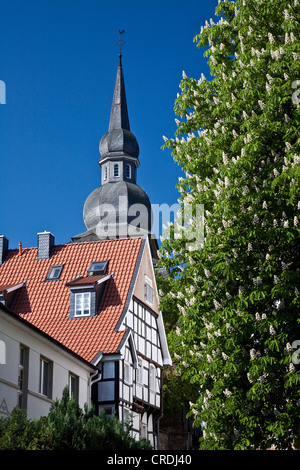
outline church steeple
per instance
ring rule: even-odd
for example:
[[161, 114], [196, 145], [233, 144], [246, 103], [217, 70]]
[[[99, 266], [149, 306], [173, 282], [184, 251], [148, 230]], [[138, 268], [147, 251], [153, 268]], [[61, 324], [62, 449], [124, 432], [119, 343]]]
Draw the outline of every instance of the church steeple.
[[109, 125], [109, 131], [116, 129], [125, 129], [130, 131], [129, 119], [128, 115], [127, 102], [126, 97], [124, 80], [122, 64], [122, 54], [119, 54], [119, 63], [115, 85]]
[[139, 235], [144, 233], [151, 234], [152, 217], [151, 204], [145, 191], [136, 184], [136, 177], [137, 169], [140, 164], [138, 159], [139, 153], [139, 147], [135, 136], [130, 130], [121, 54], [120, 53], [110, 116], [108, 132], [102, 138], [99, 145], [100, 158], [98, 162], [101, 168], [101, 186], [94, 190], [87, 198], [83, 210], [83, 218], [87, 231], [74, 237], [73, 241], [83, 241], [107, 238], [114, 238]]
[[139, 147], [136, 139], [134, 135], [130, 130], [124, 79], [122, 64], [122, 56], [120, 53], [119, 57], [119, 61], [112, 104], [108, 131], [102, 138], [99, 146], [99, 150], [101, 157], [99, 161], [100, 166], [102, 166], [104, 160], [108, 157], [130, 157], [136, 160], [135, 163], [138, 166]]

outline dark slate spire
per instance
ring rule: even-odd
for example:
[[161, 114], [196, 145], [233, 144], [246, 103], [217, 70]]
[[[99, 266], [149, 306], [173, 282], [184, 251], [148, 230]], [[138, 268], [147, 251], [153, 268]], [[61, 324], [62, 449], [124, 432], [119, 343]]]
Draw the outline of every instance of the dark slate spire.
[[119, 54], [119, 63], [115, 85], [113, 100], [111, 111], [109, 126], [109, 131], [116, 129], [125, 129], [130, 131], [129, 119], [128, 114], [127, 103], [125, 89], [124, 79], [122, 65], [122, 56], [123, 55]]
[[99, 164], [101, 168], [101, 185], [92, 192], [86, 199], [83, 210], [83, 218], [87, 231], [74, 237], [72, 241], [85, 241], [151, 234], [152, 217], [151, 204], [147, 194], [136, 182], [137, 178], [139, 147], [134, 134], [130, 131], [126, 96], [122, 66], [122, 57], [120, 53], [108, 131], [102, 138], [99, 147], [100, 155]]
[[108, 157], [123, 156], [138, 158], [139, 152], [139, 147], [136, 139], [134, 135], [130, 130], [126, 96], [122, 64], [122, 55], [119, 53], [119, 63], [118, 67], [113, 98], [108, 131], [101, 140], [99, 146], [99, 150], [101, 157], [99, 161], [100, 165], [102, 160]]

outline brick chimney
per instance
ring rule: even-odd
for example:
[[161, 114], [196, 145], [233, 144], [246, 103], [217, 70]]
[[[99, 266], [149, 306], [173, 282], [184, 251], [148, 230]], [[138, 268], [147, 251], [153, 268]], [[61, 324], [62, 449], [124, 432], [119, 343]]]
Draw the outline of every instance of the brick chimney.
[[54, 241], [55, 239], [52, 233], [46, 231], [37, 234], [38, 236], [38, 259], [49, 259], [51, 256], [52, 248], [54, 245]]
[[0, 235], [0, 265], [4, 263], [5, 259], [8, 249], [9, 240], [3, 235]]

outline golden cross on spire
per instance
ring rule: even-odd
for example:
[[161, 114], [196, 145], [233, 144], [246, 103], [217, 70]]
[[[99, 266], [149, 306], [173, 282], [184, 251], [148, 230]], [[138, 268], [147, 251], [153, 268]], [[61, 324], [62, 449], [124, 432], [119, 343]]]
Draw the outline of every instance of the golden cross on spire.
[[122, 36], [125, 32], [125, 30], [119, 30], [119, 41], [115, 44], [119, 46], [119, 53], [121, 56], [122, 52], [122, 48], [126, 42], [122, 38]]

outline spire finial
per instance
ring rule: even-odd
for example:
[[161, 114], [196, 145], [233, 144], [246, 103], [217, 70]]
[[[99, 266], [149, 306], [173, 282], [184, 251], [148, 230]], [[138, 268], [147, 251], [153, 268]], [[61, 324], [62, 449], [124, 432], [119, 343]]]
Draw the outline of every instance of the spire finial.
[[119, 30], [119, 41], [115, 44], [119, 46], [119, 57], [122, 56], [122, 48], [126, 42], [122, 38], [122, 36], [125, 32], [124, 28], [123, 30]]

